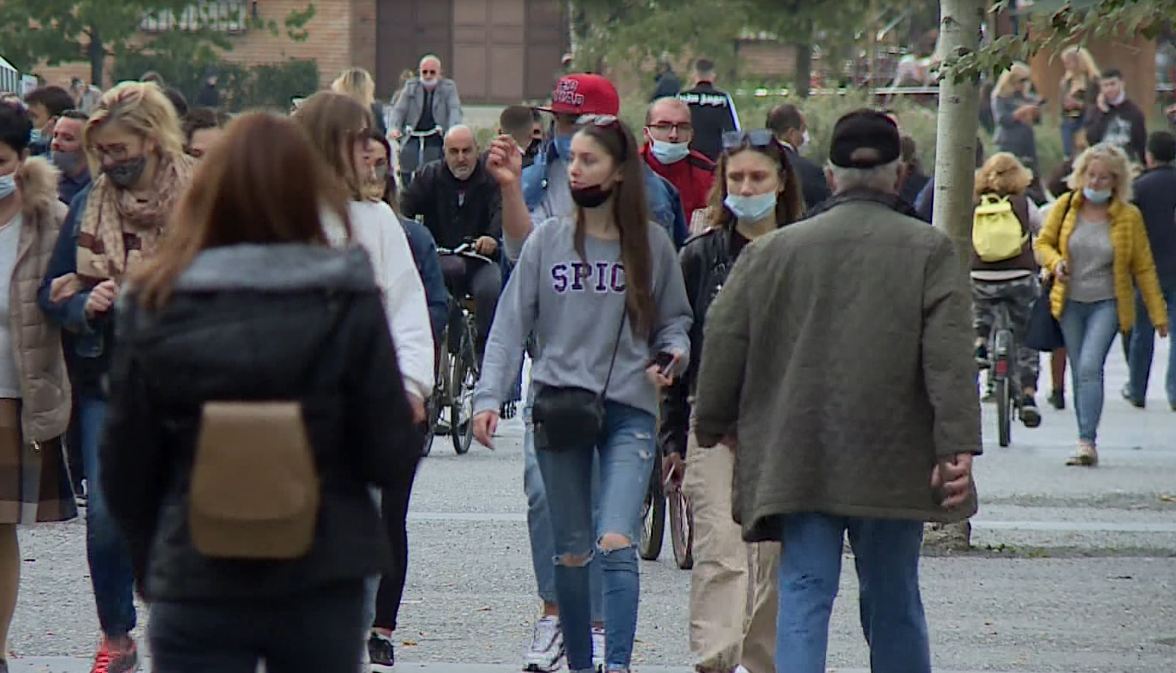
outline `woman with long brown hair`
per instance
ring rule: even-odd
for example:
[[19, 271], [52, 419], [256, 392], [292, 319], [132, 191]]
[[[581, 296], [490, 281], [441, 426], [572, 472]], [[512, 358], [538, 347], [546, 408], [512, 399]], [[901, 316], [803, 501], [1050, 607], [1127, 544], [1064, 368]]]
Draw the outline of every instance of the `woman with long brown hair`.
[[744, 545], [739, 525], [731, 519], [734, 451], [699, 449], [690, 429], [695, 374], [699, 369], [706, 313], [744, 247], [752, 241], [800, 219], [805, 206], [799, 177], [784, 146], [767, 129], [726, 134], [707, 211], [711, 228], [690, 240], [681, 251], [681, 266], [694, 318], [691, 330], [692, 364], [690, 371], [663, 392], [659, 431], [664, 457], [663, 475], [670, 489], [683, 488], [692, 503], [695, 529], [690, 609], [690, 644], [697, 670], [703, 673], [727, 673], [742, 664], [750, 671], [772, 670], [773, 662], [775, 610], [774, 569], [780, 547], [773, 544]]
[[72, 383], [78, 390], [78, 418], [87, 491], [87, 549], [96, 607], [103, 637], [95, 657], [94, 670], [98, 673], [123, 673], [138, 667], [138, 650], [130, 635], [137, 623], [132, 591], [132, 571], [123, 534], [110, 518], [97, 454], [107, 408], [105, 381], [114, 349], [114, 304], [126, 279], [151, 258], [170, 230], [170, 216], [192, 179], [197, 161], [186, 154], [177, 109], [155, 83], [125, 82], [105, 93], [83, 128], [83, 143], [94, 179], [90, 187], [75, 198], [38, 293], [40, 308], [74, 337], [69, 341]]
[[[378, 287], [367, 253], [356, 247], [333, 249], [323, 229], [324, 212], [346, 222], [348, 209], [300, 128], [289, 119], [256, 112], [230, 123], [225, 141], [210, 152], [175, 215], [173, 233], [150, 264], [133, 272], [118, 324], [122, 338], [111, 372], [110, 418], [101, 457], [110, 510], [127, 537], [142, 591], [152, 603], [150, 634], [154, 668], [157, 672], [253, 671], [263, 659], [269, 670], [314, 673], [353, 673], [359, 667], [365, 578], [383, 570], [389, 547], [368, 489], [376, 485], [393, 494], [408, 489], [419, 454], [420, 435], [414, 429]], [[289, 536], [288, 521], [306, 521], [306, 546], [296, 550], [254, 549], [250, 539], [223, 538], [238, 520], [249, 521], [253, 538], [270, 539], [270, 521], [281, 521], [279, 540]], [[303, 437], [301, 452], [313, 475], [298, 477], [285, 462], [262, 458], [263, 435], [287, 430]], [[256, 466], [253, 470], [219, 471], [212, 481], [201, 479], [215, 469], [217, 454], [203, 437], [216, 431], [228, 400], [236, 414], [238, 432], [217, 435], [217, 442]], [[296, 519], [275, 519], [290, 497], [314, 493]], [[272, 414], [275, 403], [297, 411], [292, 418]], [[216, 507], [208, 508], [207, 483], [216, 490]], [[293, 453], [297, 441], [278, 448]]]
[[[654, 431], [658, 405], [657, 388], [671, 383], [688, 365], [691, 314], [673, 244], [663, 228], [650, 225], [644, 194], [642, 162], [632, 133], [614, 117], [596, 117], [573, 136], [568, 174], [575, 211], [571, 216], [549, 220], [529, 235], [497, 310], [474, 403], [474, 432], [479, 441], [490, 446], [502, 403], [510, 398], [528, 334], [534, 333], [538, 347], [531, 374], [536, 391], [532, 412], [539, 465], [547, 492], [561, 496], [548, 498], [555, 540], [556, 589], [569, 671], [593, 671], [589, 595], [589, 565], [595, 555], [602, 568], [606, 636], [605, 671], [628, 672], [636, 627], [639, 580], [634, 540], [639, 526], [640, 510], [656, 454]], [[488, 170], [515, 173], [520, 156], [511, 156], [507, 167], [499, 154], [492, 154]], [[594, 456], [598, 458], [600, 477], [598, 494], [591, 487]]]

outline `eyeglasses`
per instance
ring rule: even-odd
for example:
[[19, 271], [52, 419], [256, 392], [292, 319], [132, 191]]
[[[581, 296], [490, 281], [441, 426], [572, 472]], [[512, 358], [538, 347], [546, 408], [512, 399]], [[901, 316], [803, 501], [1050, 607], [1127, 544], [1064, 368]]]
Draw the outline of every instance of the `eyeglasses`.
[[725, 132], [722, 136], [722, 147], [724, 151], [731, 151], [747, 146], [758, 148], [779, 147], [779, 142], [772, 131], [768, 129], [755, 129], [747, 131], [735, 131]]
[[424, 69], [426, 70], [421, 70], [421, 74], [424, 75], [435, 75], [439, 74], [437, 70], [432, 70]]
[[681, 123], [661, 123], [650, 125], [650, 128], [662, 133], [668, 134], [675, 131], [680, 135], [691, 134], [694, 130], [692, 123], [686, 122]]

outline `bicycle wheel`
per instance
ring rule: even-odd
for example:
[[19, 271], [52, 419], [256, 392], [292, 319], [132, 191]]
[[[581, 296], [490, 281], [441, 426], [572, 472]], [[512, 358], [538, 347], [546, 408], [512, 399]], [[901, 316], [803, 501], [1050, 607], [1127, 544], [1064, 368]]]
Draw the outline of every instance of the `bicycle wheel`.
[[693, 565], [692, 549], [693, 535], [693, 518], [692, 507], [689, 500], [680, 488], [675, 492], [668, 495], [668, 510], [671, 539], [675, 560], [680, 569], [689, 570]]
[[661, 462], [656, 457], [653, 462], [652, 474], [642, 507], [642, 520], [643, 524], [638, 549], [641, 558], [648, 561], [658, 560], [663, 543], [665, 527], [666, 499], [662, 488], [661, 475]]
[[458, 353], [455, 357], [454, 376], [452, 380], [452, 402], [451, 407], [452, 439], [455, 452], [459, 455], [465, 455], [470, 449], [473, 439], [472, 411], [474, 390], [478, 381], [477, 362], [474, 348], [472, 316], [465, 321]]
[[996, 383], [996, 401], [998, 416], [998, 436], [999, 446], [1006, 447], [1011, 444], [1011, 427], [1012, 405], [1010, 382], [1008, 378], [1000, 378]]

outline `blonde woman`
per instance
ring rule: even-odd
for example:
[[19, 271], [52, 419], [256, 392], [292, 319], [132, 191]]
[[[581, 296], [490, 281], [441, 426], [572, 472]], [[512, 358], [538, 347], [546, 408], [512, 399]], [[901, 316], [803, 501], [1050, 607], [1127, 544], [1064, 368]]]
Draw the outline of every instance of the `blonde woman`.
[[1100, 90], [1099, 84], [1100, 72], [1092, 56], [1087, 49], [1080, 47], [1071, 47], [1063, 52], [1062, 61], [1065, 68], [1065, 74], [1061, 80], [1059, 90], [1062, 97], [1061, 129], [1064, 157], [1073, 158], [1075, 150], [1074, 136], [1082, 130], [1086, 110], [1095, 103]]
[[[978, 205], [985, 196], [1007, 198], [1019, 222], [1026, 241], [1018, 255], [1006, 260], [986, 263], [974, 250], [971, 259], [971, 271], [973, 306], [973, 322], [976, 333], [976, 359], [981, 366], [987, 366], [989, 359], [987, 346], [998, 307], [1005, 306], [1012, 321], [1015, 334], [1022, 336], [1026, 335], [1032, 305], [1041, 291], [1036, 275], [1037, 268], [1030, 239], [1041, 229], [1042, 219], [1040, 211], [1026, 193], [1033, 180], [1033, 174], [1011, 153], [1001, 152], [990, 157], [976, 173], [974, 198]], [[1026, 427], [1033, 428], [1040, 426], [1041, 417], [1035, 402], [1039, 372], [1039, 356], [1038, 351], [1021, 346], [1017, 354], [1017, 367], [1020, 375], [1022, 402], [1020, 417]]]
[[105, 93], [83, 129], [83, 144], [95, 179], [89, 188], [75, 198], [38, 293], [38, 303], [47, 316], [73, 335], [67, 346], [78, 396], [84, 470], [88, 487], [87, 542], [91, 576], [103, 639], [94, 660], [94, 673], [120, 673], [138, 668], [137, 648], [130, 634], [137, 622], [132, 596], [132, 552], [125, 537], [112, 519], [101, 483], [98, 451], [108, 404], [103, 382], [109, 370], [114, 333], [113, 309], [126, 277], [152, 257], [166, 231], [172, 212], [191, 181], [197, 160], [184, 153], [184, 139], [174, 106], [155, 83], [125, 82]]
[[999, 150], [1013, 154], [1021, 163], [1036, 173], [1037, 155], [1033, 125], [1041, 120], [1041, 101], [1033, 92], [1033, 84], [1029, 67], [1022, 63], [1016, 63], [1001, 75], [993, 92], [991, 104], [996, 128], [994, 140]]
[[1068, 183], [1072, 191], [1054, 206], [1035, 246], [1039, 260], [1056, 278], [1050, 297], [1052, 313], [1060, 322], [1074, 376], [1075, 403], [1079, 435], [1077, 452], [1068, 460], [1068, 465], [1095, 466], [1098, 462], [1096, 439], [1104, 401], [1104, 363], [1117, 331], [1125, 334], [1135, 323], [1135, 293], [1138, 288], [1153, 324], [1163, 338], [1168, 335], [1168, 318], [1141, 213], [1132, 203], [1132, 181], [1129, 160], [1122, 149], [1105, 143], [1091, 147], [1078, 157]]
[[384, 107], [382, 103], [376, 101], [375, 94], [376, 85], [374, 79], [367, 70], [360, 68], [351, 68], [343, 71], [333, 82], [330, 88], [333, 92], [349, 96], [371, 110], [376, 130], [383, 135], [387, 135]]

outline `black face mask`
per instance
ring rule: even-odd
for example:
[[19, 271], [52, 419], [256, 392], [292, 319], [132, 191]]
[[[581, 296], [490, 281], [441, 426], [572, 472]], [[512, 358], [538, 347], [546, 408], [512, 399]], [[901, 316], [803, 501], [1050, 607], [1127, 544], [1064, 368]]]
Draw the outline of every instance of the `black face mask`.
[[600, 206], [608, 200], [613, 191], [611, 188], [607, 190], [598, 185], [580, 188], [571, 188], [571, 195], [574, 202], [579, 206], [583, 208], [595, 208]]
[[146, 164], [146, 156], [135, 157], [102, 168], [102, 171], [117, 188], [126, 189], [136, 184], [144, 172]]

